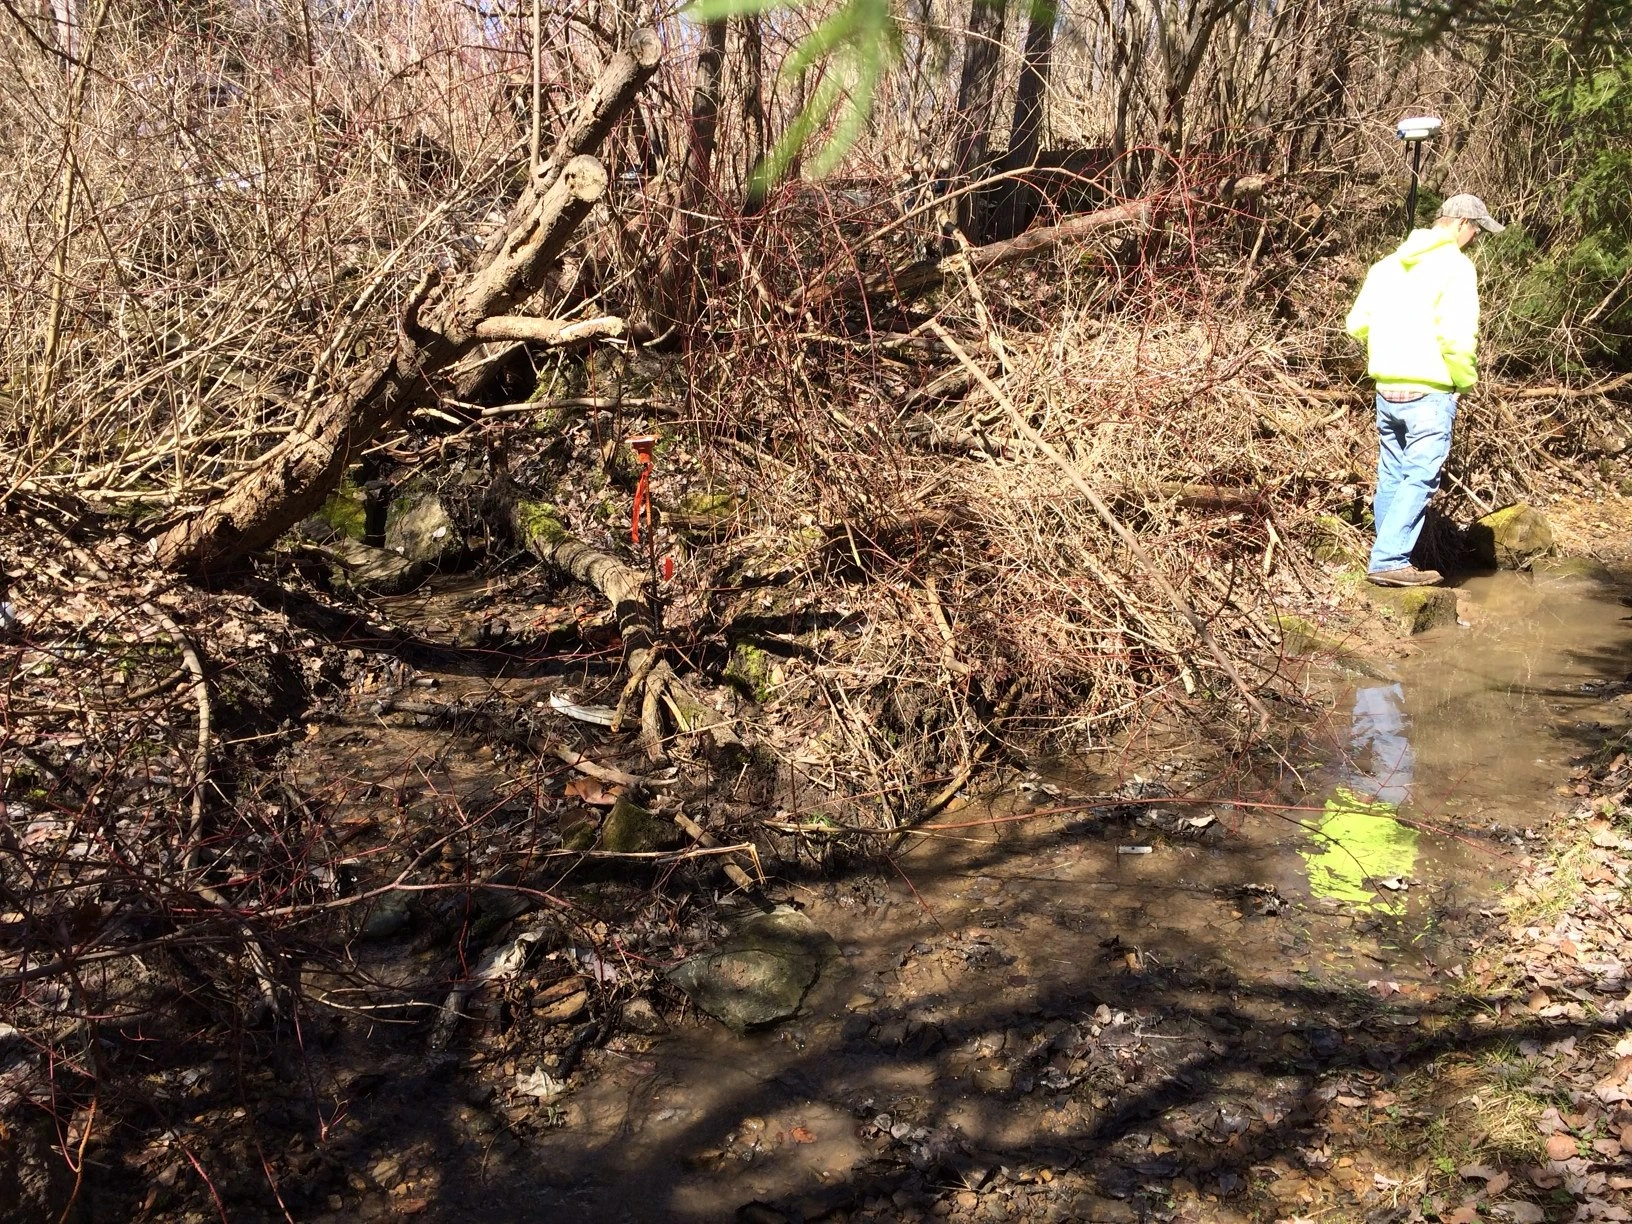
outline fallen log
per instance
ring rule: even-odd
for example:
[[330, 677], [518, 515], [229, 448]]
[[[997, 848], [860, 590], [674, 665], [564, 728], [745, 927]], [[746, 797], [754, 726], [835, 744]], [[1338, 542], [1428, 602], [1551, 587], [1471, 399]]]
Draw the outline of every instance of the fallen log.
[[1516, 400], [1544, 400], [1551, 399], [1570, 400], [1605, 395], [1632, 383], [1632, 373], [1626, 373], [1578, 387], [1571, 387], [1560, 385], [1550, 385], [1527, 387], [1508, 385], [1498, 385], [1498, 392]]
[[920, 261], [864, 281], [850, 281], [818, 289], [806, 299], [806, 309], [813, 309], [830, 302], [847, 302], [884, 296], [906, 299], [939, 286], [949, 276], [960, 275], [963, 259], [977, 273], [1035, 256], [1072, 240], [1093, 236], [1124, 225], [1140, 231], [1149, 226], [1155, 205], [1151, 200], [1138, 200], [1069, 219], [1057, 225], [1035, 228], [1009, 240], [986, 244], [945, 258]]
[[[672, 813], [671, 818], [679, 828], [704, 848], [717, 851], [736, 850], [736, 847], [723, 847], [721, 843], [698, 824], [682, 813]], [[722, 865], [724, 872], [738, 888], [749, 894], [756, 892], [756, 884], [736, 863], [728, 861]], [[753, 848], [750, 844], [740, 848], [753, 855]], [[759, 871], [759, 863], [754, 857], [755, 867]]]
[[155, 541], [156, 558], [169, 569], [202, 574], [228, 565], [252, 551], [266, 546], [321, 505], [353, 458], [385, 425], [434, 400], [431, 380], [486, 339], [510, 338], [504, 332], [531, 331], [519, 338], [555, 344], [582, 337], [580, 329], [609, 321], [569, 326], [542, 320], [497, 320], [536, 292], [608, 185], [605, 168], [591, 155], [657, 68], [662, 48], [654, 32], [639, 31], [627, 50], [615, 53], [561, 135], [551, 155], [486, 250], [479, 265], [453, 285], [442, 286], [435, 271], [426, 274], [399, 315], [396, 342], [390, 351], [377, 355], [335, 392], [310, 407], [299, 424], [223, 495], [163, 533]]
[[542, 319], [524, 316], [500, 316], [481, 320], [474, 329], [476, 337], [481, 340], [524, 341], [553, 346], [562, 346], [594, 339], [620, 338], [628, 329], [622, 319], [610, 316], [583, 320]]

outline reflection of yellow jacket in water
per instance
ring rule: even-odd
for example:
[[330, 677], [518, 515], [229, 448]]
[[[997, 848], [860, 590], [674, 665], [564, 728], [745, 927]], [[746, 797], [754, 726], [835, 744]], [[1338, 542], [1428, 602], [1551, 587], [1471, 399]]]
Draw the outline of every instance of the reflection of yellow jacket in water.
[[1340, 786], [1326, 803], [1315, 847], [1301, 852], [1307, 863], [1312, 895], [1367, 905], [1375, 904], [1376, 880], [1411, 876], [1417, 853], [1417, 832], [1394, 819], [1396, 804], [1364, 800], [1349, 789]]

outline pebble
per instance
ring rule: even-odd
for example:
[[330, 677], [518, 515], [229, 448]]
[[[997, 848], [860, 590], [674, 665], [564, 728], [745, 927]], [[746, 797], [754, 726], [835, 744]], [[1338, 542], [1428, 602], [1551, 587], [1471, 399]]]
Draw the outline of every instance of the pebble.
[[657, 1035], [666, 1031], [667, 1026], [650, 1000], [642, 997], [633, 999], [624, 1006], [622, 1014], [623, 1024], [632, 1031], [644, 1035]]
[[976, 1069], [973, 1076], [973, 1082], [978, 1089], [987, 1092], [1004, 1092], [1012, 1088], [1014, 1080], [1013, 1072], [1006, 1068], [996, 1067], [982, 1067]]
[[1104, 1198], [1090, 1194], [1083, 1194], [1076, 1197], [1072, 1204], [1073, 1218], [1113, 1224], [1136, 1224], [1140, 1217], [1138, 1211], [1128, 1203], [1113, 1199]]
[[588, 991], [578, 990], [542, 1007], [535, 1007], [535, 1017], [541, 1025], [553, 1025], [571, 1022], [581, 1017], [588, 1009]]

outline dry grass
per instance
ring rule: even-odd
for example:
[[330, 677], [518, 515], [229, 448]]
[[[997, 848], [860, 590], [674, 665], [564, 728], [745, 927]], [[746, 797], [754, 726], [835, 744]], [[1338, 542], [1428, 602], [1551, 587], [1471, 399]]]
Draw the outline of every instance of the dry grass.
[[[661, 354], [604, 351], [566, 362], [565, 380], [616, 407], [589, 420], [494, 418], [449, 436], [449, 412], [381, 442], [370, 461], [468, 476], [491, 445], [606, 550], [628, 557], [626, 501], [607, 487], [607, 443], [637, 427], [671, 435], [656, 491], [670, 508], [700, 488], [740, 492], [732, 522], [688, 540], [662, 538], [682, 562], [667, 622], [694, 672], [718, 681], [722, 647], [777, 647], [767, 674], [753, 678], [756, 761], [774, 763], [773, 801], [876, 825], [915, 820], [1006, 746], [1047, 752], [1105, 738], [1178, 702], [1226, 740], [1245, 731], [1241, 700], [1148, 574], [1159, 569], [1257, 688], [1297, 701], [1276, 614], [1308, 611], [1330, 576], [1306, 551], [1309, 520], [1365, 496], [1372, 424], [1364, 396], [1330, 396], [1350, 383], [1335, 322], [1360, 264], [1319, 227], [1346, 168], [1384, 172], [1374, 113], [1310, 116], [1294, 107], [1268, 126], [1245, 127], [1184, 168], [1189, 183], [1293, 163], [1280, 138], [1323, 139], [1320, 172], [1133, 248], [1082, 247], [912, 304], [800, 317], [786, 308], [808, 289], [907, 262], [934, 233], [930, 216], [903, 224], [899, 171], [941, 155], [955, 76], [943, 41], [963, 15], [937, 3], [914, 15], [908, 67], [842, 187], [788, 190], [745, 219], [736, 192], [753, 159], [737, 125], [727, 124], [716, 189], [694, 222], [698, 313]], [[0, 330], [2, 490], [46, 520], [79, 520], [104, 584], [40, 523], [4, 541], [1, 597], [26, 609], [21, 631], [0, 623], [0, 791], [6, 806], [6, 1017], [58, 1059], [29, 1090], [74, 1086], [67, 1112], [97, 1098], [97, 1025], [138, 1016], [170, 997], [235, 1023], [267, 1000], [259, 947], [279, 988], [332, 948], [347, 838], [322, 794], [299, 794], [279, 755], [331, 675], [320, 643], [241, 593], [206, 593], [146, 567], [140, 535], [218, 492], [299, 421], [308, 403], [393, 334], [395, 306], [427, 265], [468, 266], [513, 194], [528, 132], [511, 101], [528, 76], [524, 21], [484, 19], [467, 7], [382, 1], [342, 27], [289, 25], [297, 10], [238, 5], [196, 22], [183, 6], [118, 6], [76, 46], [95, 68], [81, 74], [0, 17]], [[696, 31], [672, 18], [663, 29], [676, 56], [608, 157], [617, 171], [643, 162], [638, 126], [663, 135], [648, 177], [625, 184], [536, 310], [640, 313], [653, 269], [671, 248]], [[1455, 472], [1473, 496], [1502, 501], [1523, 490], [1549, 447], [1572, 446], [1591, 403], [1472, 399]], [[932, 314], [1111, 505], [1139, 547], [1116, 538], [924, 330]], [[1075, 93], [1102, 44], [1083, 13], [1062, 45], [1054, 130], [1098, 139], [1109, 99]], [[552, 114], [592, 76], [609, 39], [581, 14], [549, 30], [543, 71]], [[209, 659], [216, 743], [205, 753], [182, 654], [152, 600]], [[491, 814], [443, 814], [436, 841], [488, 835]], [[1226, 41], [1197, 87], [1211, 92], [1252, 44]], [[1345, 18], [1342, 5], [1258, 5], [1257, 13]], [[398, 831], [385, 847], [418, 870], [430, 849]], [[794, 22], [767, 45], [767, 80], [801, 31]], [[784, 84], [766, 85], [773, 127], [797, 105]], [[1234, 490], [1236, 502], [1200, 505], [1179, 483]], [[476, 866], [482, 875], [536, 847], [515, 840]], [[1136, 136], [1153, 125], [1154, 76], [1134, 111]], [[730, 76], [722, 109], [740, 114], [744, 81]], [[1339, 167], [1328, 142], [1353, 137]]]
[[[100, 27], [87, 17], [75, 44], [92, 69], [66, 68], [8, 19], [0, 29], [1, 121], [7, 133], [8, 173], [0, 183], [1, 367], [7, 371], [6, 482], [75, 492], [115, 509], [182, 507], [220, 488], [297, 421], [303, 405], [388, 332], [396, 303], [427, 264], [464, 261], [491, 200], [504, 198], [523, 130], [504, 92], [526, 78], [515, 31], [483, 27], [476, 15], [455, 7], [378, 5], [345, 26], [300, 24], [270, 10], [238, 8], [196, 20], [180, 7], [109, 8]], [[581, 39], [563, 36], [545, 71], [551, 87], [573, 88]]]

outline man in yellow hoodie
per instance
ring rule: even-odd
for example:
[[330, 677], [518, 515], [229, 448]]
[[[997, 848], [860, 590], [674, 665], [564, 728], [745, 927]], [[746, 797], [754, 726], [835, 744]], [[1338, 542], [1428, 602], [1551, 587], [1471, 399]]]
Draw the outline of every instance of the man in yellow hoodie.
[[1462, 193], [1445, 199], [1433, 228], [1414, 230], [1397, 250], [1371, 267], [1346, 323], [1348, 333], [1368, 346], [1368, 373], [1376, 385], [1376, 411], [1380, 445], [1377, 484], [1373, 505], [1376, 537], [1368, 568], [1368, 580], [1383, 586], [1437, 585], [1443, 578], [1436, 570], [1414, 568], [1409, 558], [1420, 534], [1427, 502], [1438, 487], [1450, 447], [1459, 394], [1476, 383], [1479, 312], [1476, 270], [1464, 250], [1479, 234], [1503, 231], [1479, 197]]

